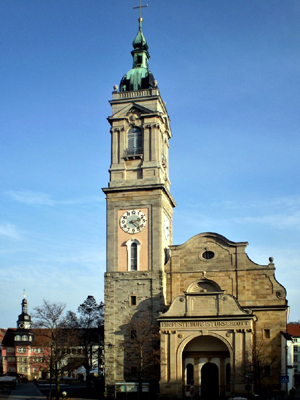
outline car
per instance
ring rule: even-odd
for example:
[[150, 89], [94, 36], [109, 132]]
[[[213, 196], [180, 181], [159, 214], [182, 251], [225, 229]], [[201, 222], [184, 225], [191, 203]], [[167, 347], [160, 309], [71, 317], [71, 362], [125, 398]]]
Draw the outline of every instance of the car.
[[0, 379], [0, 388], [8, 388], [12, 389], [16, 387], [18, 385], [18, 381], [16, 377], [15, 376], [11, 376], [5, 375], [7, 376], [1, 376]]

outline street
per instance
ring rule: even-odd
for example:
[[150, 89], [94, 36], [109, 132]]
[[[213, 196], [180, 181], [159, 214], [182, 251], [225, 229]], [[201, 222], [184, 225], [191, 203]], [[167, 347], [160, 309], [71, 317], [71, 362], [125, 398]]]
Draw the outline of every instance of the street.
[[29, 399], [27, 400], [34, 399], [43, 399], [45, 398], [35, 385], [32, 383], [20, 383], [15, 389], [8, 391], [10, 390], [1, 390], [0, 393], [0, 399], [12, 399], [16, 400], [21, 399], [19, 400]]

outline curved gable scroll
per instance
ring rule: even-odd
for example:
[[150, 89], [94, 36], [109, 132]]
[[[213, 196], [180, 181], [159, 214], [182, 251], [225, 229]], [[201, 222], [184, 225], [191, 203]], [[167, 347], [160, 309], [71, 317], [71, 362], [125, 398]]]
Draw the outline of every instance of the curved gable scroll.
[[187, 289], [186, 293], [217, 293], [224, 293], [216, 282], [206, 279], [202, 279], [195, 282], [191, 283]]

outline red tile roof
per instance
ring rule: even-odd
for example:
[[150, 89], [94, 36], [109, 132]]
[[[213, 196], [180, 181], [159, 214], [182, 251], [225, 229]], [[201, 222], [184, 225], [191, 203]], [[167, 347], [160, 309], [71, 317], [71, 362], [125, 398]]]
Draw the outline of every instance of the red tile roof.
[[287, 327], [287, 332], [294, 337], [300, 337], [300, 324], [288, 324]]
[[[34, 333], [34, 338], [33, 342], [31, 342], [30, 346], [33, 347], [41, 347], [45, 346], [45, 347], [50, 345], [49, 331], [45, 329], [33, 329], [30, 331]], [[6, 332], [6, 333], [2, 342], [2, 345], [6, 347], [13, 347], [15, 346], [14, 337], [16, 329], [17, 328], [9, 328]]]
[[0, 328], [0, 343], [1, 343], [3, 339], [6, 332], [6, 329]]

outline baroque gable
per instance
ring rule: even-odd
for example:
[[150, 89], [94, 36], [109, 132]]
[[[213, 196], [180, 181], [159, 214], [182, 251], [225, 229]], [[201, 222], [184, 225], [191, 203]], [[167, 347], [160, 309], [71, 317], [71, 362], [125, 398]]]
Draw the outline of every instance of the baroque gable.
[[172, 317], [196, 317], [200, 318], [207, 317], [224, 317], [249, 316], [251, 311], [243, 309], [235, 297], [222, 290], [217, 283], [204, 278], [193, 282], [183, 294], [176, 297], [172, 302], [168, 311], [161, 315], [160, 319]]

